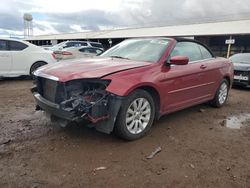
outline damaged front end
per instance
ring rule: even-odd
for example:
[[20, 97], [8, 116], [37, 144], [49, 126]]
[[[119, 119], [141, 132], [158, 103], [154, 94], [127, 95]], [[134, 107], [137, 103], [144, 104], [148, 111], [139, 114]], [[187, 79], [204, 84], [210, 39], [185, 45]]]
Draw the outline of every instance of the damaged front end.
[[75, 121], [78, 122], [84, 122], [90, 126], [94, 127], [98, 130], [103, 132], [108, 133], [112, 132], [116, 118], [122, 102], [122, 98], [106, 91], [107, 86], [110, 84], [110, 80], [94, 79], [90, 79], [74, 80], [66, 82], [61, 82], [49, 79], [42, 77], [36, 77], [36, 84], [31, 90], [34, 96], [37, 103], [37, 110], [43, 110], [51, 115], [51, 120], [56, 119], [63, 120], [69, 122]]

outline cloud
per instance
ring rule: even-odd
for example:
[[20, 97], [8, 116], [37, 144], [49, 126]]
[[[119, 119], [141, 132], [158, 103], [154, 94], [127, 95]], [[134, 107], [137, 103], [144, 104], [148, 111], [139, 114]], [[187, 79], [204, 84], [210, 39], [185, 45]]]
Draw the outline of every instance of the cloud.
[[2, 29], [0, 29], [0, 36], [5, 37], [17, 37], [21, 38], [23, 35], [23, 31], [17, 31]]
[[119, 26], [121, 21], [121, 20], [120, 16], [116, 13], [109, 13], [105, 11], [92, 9], [93, 10], [88, 10], [79, 12], [71, 13], [51, 13], [47, 14], [47, 20], [53, 22], [63, 23], [70, 26], [72, 24], [82, 26], [90, 30], [98, 30], [100, 25], [101, 26]]
[[47, 32], [49, 34], [54, 33], [77, 32], [87, 31], [94, 30], [99, 30], [103, 28], [121, 27], [122, 25], [122, 19], [118, 14], [114, 13], [110, 13], [100, 10], [86, 10], [86, 11], [71, 13], [47, 13], [45, 19], [47, 21], [34, 20], [34, 27], [39, 34]]
[[0, 30], [13, 33], [17, 32], [21, 33], [23, 29], [23, 21], [22, 19], [23, 13], [27, 12], [32, 13], [34, 20], [34, 35], [71, 32], [76, 32], [90, 30], [94, 30], [118, 28], [131, 27], [157, 26], [183, 24], [214, 21], [219, 21], [235, 19], [250, 18], [250, 1], [240, 0], [235, 1], [223, 0], [174, 0], [176, 1], [168, 0], [101, 0], [73, 0], [67, 1], [55, 0], [51, 1], [43, 0], [28, 0], [24, 1], [20, 0], [10, 0], [6, 1], [2, 1], [0, 8]]
[[5, 13], [0, 12], [0, 28], [6, 29], [9, 30], [21, 30], [23, 28], [22, 15], [19, 14]]
[[158, 1], [150, 0], [146, 0], [142, 3], [138, 3], [139, 6], [133, 9], [129, 9], [129, 3], [124, 11], [124, 14], [127, 19], [131, 19], [135, 20], [130, 22], [134, 24], [134, 26], [139, 23], [142, 26], [151, 26], [168, 25], [183, 24], [204, 22], [230, 20], [235, 19], [250, 18], [250, 1], [240, 0], [236, 1], [220, 0], [182, 0], [169, 1], [165, 0]]

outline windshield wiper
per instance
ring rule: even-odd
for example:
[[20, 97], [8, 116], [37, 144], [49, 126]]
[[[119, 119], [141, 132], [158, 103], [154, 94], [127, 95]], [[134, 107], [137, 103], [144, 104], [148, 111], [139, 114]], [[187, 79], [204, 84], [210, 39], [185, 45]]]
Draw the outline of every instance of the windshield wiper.
[[110, 56], [108, 57], [115, 58], [125, 59], [129, 60], [129, 58], [127, 58], [120, 56], [112, 55], [114, 56]]

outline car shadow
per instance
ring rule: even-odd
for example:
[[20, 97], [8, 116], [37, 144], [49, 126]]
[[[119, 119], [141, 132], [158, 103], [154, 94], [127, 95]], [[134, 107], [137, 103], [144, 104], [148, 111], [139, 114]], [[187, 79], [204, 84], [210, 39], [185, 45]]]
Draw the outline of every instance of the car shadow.
[[96, 131], [96, 129], [94, 128], [90, 128], [83, 123], [72, 123], [67, 126], [68, 127], [62, 128], [64, 134], [71, 139], [80, 139], [86, 141], [97, 140], [100, 142], [117, 142], [124, 143], [124, 140], [117, 137], [114, 133], [108, 134]]
[[238, 86], [235, 85], [231, 87], [234, 89], [245, 91], [250, 91], [250, 87], [246, 87]]
[[[80, 139], [86, 141], [97, 140], [100, 142], [104, 142], [108, 143], [111, 142], [126, 143], [128, 142], [124, 140], [115, 135], [115, 133], [107, 134], [96, 131], [95, 128], [89, 128], [85, 125], [80, 123], [73, 123], [64, 128], [63, 130], [64, 134], [71, 139], [79, 138]], [[202, 113], [201, 110], [204, 111], [208, 110], [208, 109], [212, 108], [208, 103], [204, 103], [204, 104], [199, 105], [185, 109], [175, 112], [162, 116], [159, 120], [155, 121], [151, 129], [149, 132], [150, 135], [155, 134], [163, 129], [168, 129], [169, 123], [170, 122], [178, 120], [180, 117], [189, 116], [193, 114], [194, 115], [198, 112]], [[148, 134], [146, 134], [144, 139], [147, 139]], [[163, 124], [165, 124], [168, 126], [163, 126]]]
[[155, 125], [157, 126], [158, 125], [164, 124], [168, 122], [173, 120], [177, 120], [182, 117], [188, 116], [194, 114], [194, 115], [199, 112], [202, 113], [212, 108], [214, 108], [208, 103], [205, 103], [198, 105], [183, 109], [184, 110], [181, 110], [164, 115], [157, 121], [156, 121]]
[[28, 80], [32, 80], [32, 77], [28, 76], [21, 76], [17, 77], [0, 77], [0, 81], [17, 81]]

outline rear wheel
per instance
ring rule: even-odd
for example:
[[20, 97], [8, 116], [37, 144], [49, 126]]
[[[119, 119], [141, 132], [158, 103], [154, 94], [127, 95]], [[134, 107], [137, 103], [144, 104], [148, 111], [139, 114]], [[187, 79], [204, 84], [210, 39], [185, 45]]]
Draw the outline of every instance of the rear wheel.
[[37, 62], [32, 65], [30, 69], [30, 75], [33, 79], [34, 78], [34, 74], [33, 76], [34, 71], [38, 69], [38, 68], [47, 64], [47, 63], [40, 61], [41, 62]]
[[219, 107], [223, 106], [226, 102], [228, 97], [229, 87], [229, 82], [225, 79], [223, 79], [218, 89], [214, 98], [211, 102], [211, 104], [215, 107]]
[[115, 128], [116, 133], [122, 138], [128, 140], [133, 140], [137, 139], [141, 137], [149, 130], [152, 125], [154, 119], [155, 113], [155, 105], [153, 100], [150, 94], [147, 92], [143, 90], [136, 90], [130, 94], [125, 100], [119, 112]]

